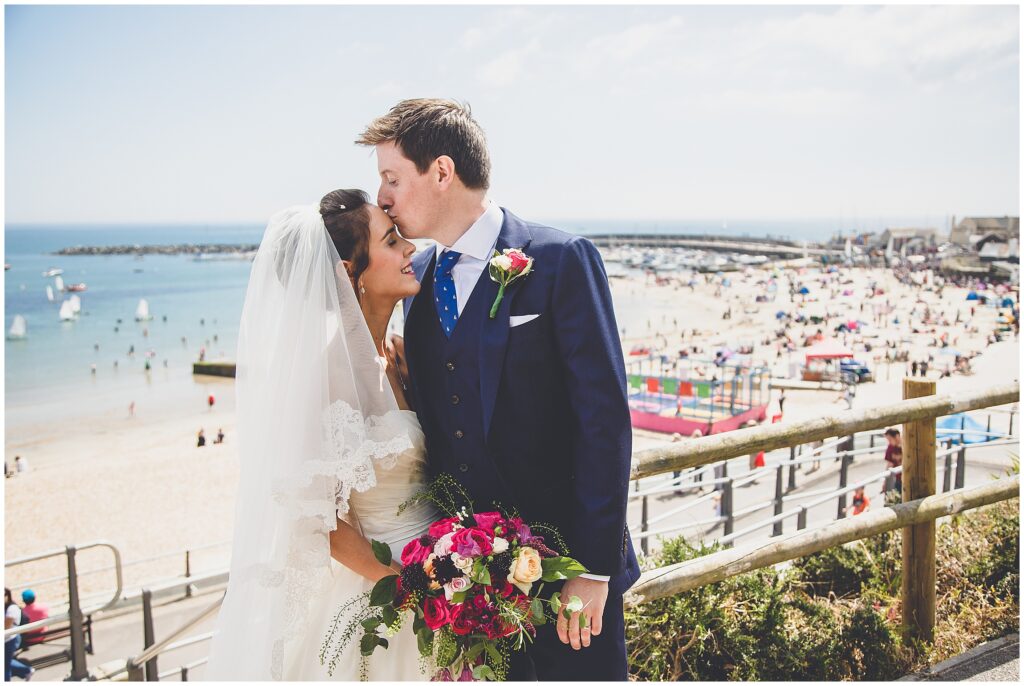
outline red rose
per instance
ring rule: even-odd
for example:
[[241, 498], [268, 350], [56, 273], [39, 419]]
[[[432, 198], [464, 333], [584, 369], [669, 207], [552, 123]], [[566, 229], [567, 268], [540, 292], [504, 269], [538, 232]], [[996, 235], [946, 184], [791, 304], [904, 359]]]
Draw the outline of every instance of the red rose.
[[428, 531], [429, 535], [436, 539], [440, 538], [453, 530], [455, 524], [459, 521], [457, 517], [452, 517], [450, 518], [442, 519], [430, 525]]
[[495, 592], [505, 598], [511, 597], [516, 590], [514, 586], [506, 579], [502, 579], [500, 585], [494, 588]]
[[441, 596], [436, 598], [430, 598], [424, 601], [423, 607], [425, 624], [433, 631], [436, 631], [450, 621], [449, 609], [447, 601]]
[[492, 552], [493, 548], [491, 535], [483, 529], [474, 527], [458, 530], [452, 538], [452, 549], [461, 556], [475, 558], [488, 555]]
[[524, 270], [529, 264], [529, 260], [525, 255], [518, 251], [510, 251], [507, 255], [511, 261], [511, 272], [518, 273]]
[[499, 512], [487, 512], [473, 515], [478, 527], [485, 529], [489, 531], [493, 531], [496, 525], [504, 519]]
[[431, 547], [425, 546], [419, 537], [410, 541], [404, 548], [401, 555], [402, 565], [419, 564], [425, 561], [429, 555], [433, 552]]
[[452, 630], [455, 634], [461, 636], [468, 635], [473, 632], [475, 623], [473, 616], [464, 605], [454, 605], [450, 611], [450, 622]]

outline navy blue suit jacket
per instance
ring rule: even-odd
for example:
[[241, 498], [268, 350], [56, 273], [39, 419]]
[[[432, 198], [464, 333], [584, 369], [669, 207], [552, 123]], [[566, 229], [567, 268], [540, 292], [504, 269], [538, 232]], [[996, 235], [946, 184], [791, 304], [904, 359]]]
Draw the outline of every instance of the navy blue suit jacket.
[[[545, 521], [557, 526], [566, 539], [570, 553], [593, 573], [612, 576], [610, 592], [621, 594], [638, 578], [639, 570], [625, 523], [632, 439], [624, 364], [607, 277], [597, 248], [587, 239], [523, 220], [506, 210], [496, 249], [521, 248], [534, 260], [533, 271], [508, 288], [494, 320], [481, 315], [467, 321], [464, 313], [456, 326], [478, 327], [473, 345], [478, 371], [480, 403], [473, 416], [483, 440], [471, 459], [490, 462], [481, 473], [497, 475], [496, 484], [460, 479], [479, 508], [507, 497], [528, 521]], [[424, 386], [424, 368], [444, 365], [444, 359], [431, 360], [417, 354], [417, 337], [424, 337], [426, 317], [435, 317], [432, 288], [424, 287], [414, 299], [406, 299], [405, 349], [412, 385], [412, 400], [417, 409], [440, 396]], [[499, 289], [485, 269], [473, 292], [472, 299], [483, 298], [488, 310]], [[442, 453], [450, 438], [429, 420], [422, 422], [429, 450]], [[431, 283], [435, 250], [426, 250], [412, 260], [419, 281]], [[536, 319], [510, 328], [510, 315], [538, 314]], [[436, 469], [445, 456], [431, 453], [428, 458]]]

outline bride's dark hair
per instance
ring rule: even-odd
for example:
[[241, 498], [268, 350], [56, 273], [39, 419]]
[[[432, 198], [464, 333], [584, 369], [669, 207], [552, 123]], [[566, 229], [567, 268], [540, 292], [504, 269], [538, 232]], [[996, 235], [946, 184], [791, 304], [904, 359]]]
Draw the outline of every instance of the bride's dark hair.
[[352, 278], [357, 284], [360, 275], [365, 271], [369, 264], [369, 244], [370, 236], [369, 223], [370, 215], [367, 207], [370, 198], [364, 191], [356, 189], [341, 189], [332, 191], [323, 197], [320, 203], [320, 212], [330, 237], [341, 258], [352, 263]]

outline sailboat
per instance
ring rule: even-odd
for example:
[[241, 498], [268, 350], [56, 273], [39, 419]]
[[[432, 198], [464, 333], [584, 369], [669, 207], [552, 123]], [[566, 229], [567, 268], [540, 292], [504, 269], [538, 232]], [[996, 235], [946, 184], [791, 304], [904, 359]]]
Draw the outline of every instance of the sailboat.
[[58, 275], [54, 278], [54, 283], [56, 290], [61, 291], [65, 291], [65, 286], [62, 277]]
[[46, 288], [46, 292], [47, 298], [49, 302], [53, 302], [54, 300], [54, 292], [52, 287], [48, 285]]
[[144, 299], [140, 299], [135, 316], [136, 321], [146, 321], [152, 319], [152, 316], [149, 311], [148, 302]]
[[77, 316], [81, 313], [81, 301], [78, 295], [72, 295], [69, 299], [72, 309], [73, 313]]
[[26, 338], [27, 329], [25, 318], [21, 315], [15, 315], [12, 325], [7, 336], [7, 340], [17, 340]]
[[62, 302], [59, 314], [60, 321], [73, 321], [76, 317], [73, 306], [70, 300], [66, 300]]

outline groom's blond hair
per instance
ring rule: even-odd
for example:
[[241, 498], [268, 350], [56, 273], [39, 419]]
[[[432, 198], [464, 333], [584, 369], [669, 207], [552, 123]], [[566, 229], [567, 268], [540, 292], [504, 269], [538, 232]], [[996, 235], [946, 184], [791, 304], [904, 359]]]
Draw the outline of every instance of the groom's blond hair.
[[425, 173], [438, 157], [446, 155], [453, 159], [457, 176], [468, 189], [489, 189], [490, 159], [483, 130], [473, 118], [469, 104], [448, 99], [422, 98], [403, 100], [390, 109], [388, 113], [372, 121], [355, 142], [360, 145], [372, 146], [393, 141], [414, 164], [420, 173]]

